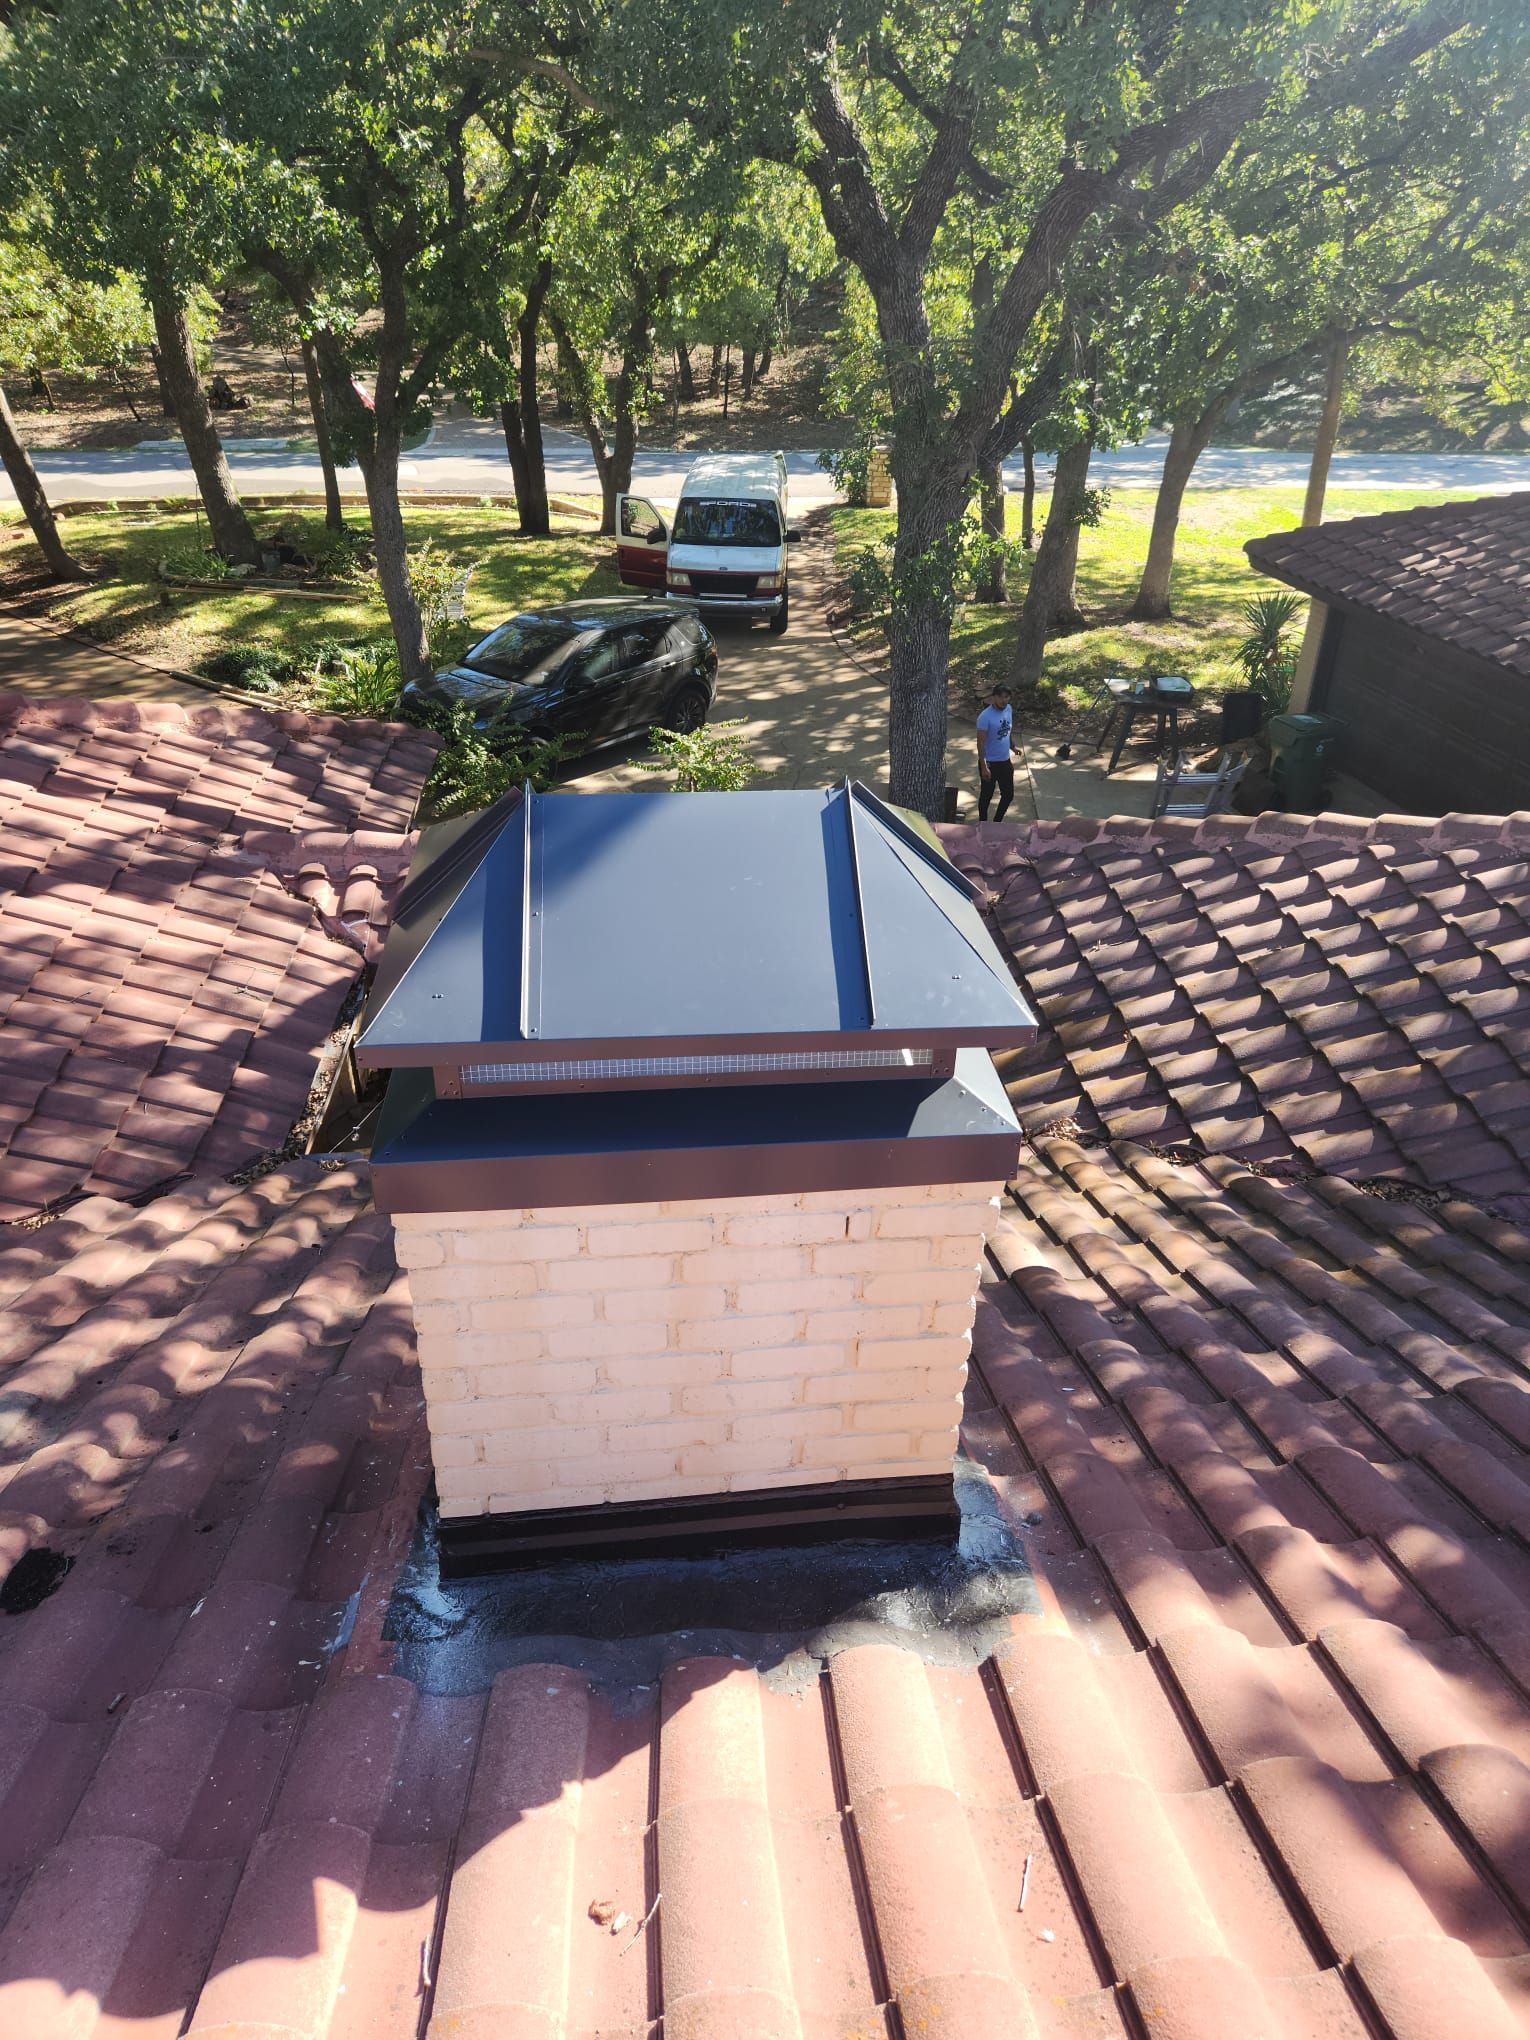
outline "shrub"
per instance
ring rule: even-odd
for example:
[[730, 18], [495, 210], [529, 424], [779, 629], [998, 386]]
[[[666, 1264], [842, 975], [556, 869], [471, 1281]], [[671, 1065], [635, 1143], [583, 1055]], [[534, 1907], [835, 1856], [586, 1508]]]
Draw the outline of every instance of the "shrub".
[[1235, 653], [1249, 687], [1262, 695], [1271, 714], [1283, 712], [1289, 704], [1298, 650], [1289, 633], [1289, 627], [1302, 606], [1301, 597], [1289, 594], [1266, 594], [1243, 603], [1241, 612], [1246, 628]]
[[204, 658], [196, 669], [203, 676], [220, 684], [260, 693], [272, 693], [293, 677], [294, 669], [292, 660], [274, 647], [257, 643], [227, 647]]
[[226, 580], [231, 576], [230, 564], [212, 548], [191, 547], [172, 548], [157, 558], [156, 569], [160, 579], [201, 580]]
[[683, 734], [656, 727], [652, 734], [657, 759], [637, 761], [641, 770], [654, 773], [671, 772], [675, 774], [674, 791], [696, 792], [741, 790], [760, 769], [744, 749], [743, 740], [734, 733], [743, 726], [741, 720], [733, 720]]
[[407, 568], [410, 588], [414, 595], [435, 657], [437, 641], [445, 630], [461, 620], [453, 617], [451, 611], [459, 605], [476, 562], [460, 560], [451, 555], [438, 552], [430, 540], [408, 553]]
[[363, 531], [332, 532], [326, 528], [321, 535], [305, 541], [305, 548], [317, 578], [363, 585], [375, 578], [375, 559], [370, 535]]
[[471, 710], [461, 704], [449, 711], [416, 711], [409, 718], [436, 729], [446, 739], [424, 793], [424, 807], [430, 819], [442, 820], [484, 808], [512, 788], [528, 781], [536, 791], [547, 791], [561, 763], [580, 741], [575, 734], [538, 738], [517, 728], [481, 731], [475, 728]]
[[319, 681], [318, 694], [321, 705], [331, 713], [387, 719], [395, 712], [401, 687], [401, 679], [396, 648], [391, 639], [381, 638], [352, 647], [338, 648], [333, 666]]

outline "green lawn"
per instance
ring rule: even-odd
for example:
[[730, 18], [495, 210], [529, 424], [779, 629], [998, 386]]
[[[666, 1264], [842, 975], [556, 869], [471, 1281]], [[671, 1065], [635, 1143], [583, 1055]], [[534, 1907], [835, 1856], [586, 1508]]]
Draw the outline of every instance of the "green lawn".
[[[386, 631], [387, 617], [375, 585], [320, 600], [228, 585], [207, 593], [168, 590], [154, 575], [158, 557], [194, 548], [207, 529], [191, 508], [171, 513], [138, 513], [129, 508], [72, 515], [61, 526], [67, 543], [85, 559], [109, 565], [113, 578], [62, 593], [49, 610], [54, 620], [101, 640], [177, 667], [194, 667], [209, 653], [227, 646], [264, 642], [299, 661], [321, 639], [368, 637]], [[529, 603], [618, 592], [608, 540], [594, 539], [592, 521], [555, 516], [555, 535], [543, 541], [519, 538], [507, 509], [424, 507], [405, 511], [411, 545], [430, 540], [441, 551], [477, 564], [468, 595], [469, 621], [483, 629]], [[274, 508], [250, 513], [258, 530], [278, 526], [317, 539], [323, 534], [322, 517]], [[37, 565], [30, 543], [4, 549], [3, 560], [14, 571]], [[357, 510], [351, 521], [364, 530], [364, 514]]]
[[[1167, 623], [1145, 624], [1125, 620], [1147, 550], [1154, 498], [1152, 490], [1115, 490], [1099, 526], [1081, 533], [1078, 588], [1089, 626], [1052, 639], [1046, 653], [1040, 699], [1022, 705], [1022, 710], [1044, 715], [1064, 701], [1081, 702], [1080, 685], [1117, 672], [1181, 673], [1214, 694], [1237, 678], [1233, 655], [1240, 634], [1239, 605], [1279, 586], [1254, 572], [1241, 552], [1245, 540], [1298, 524], [1303, 491], [1293, 488], [1218, 488], [1187, 491], [1177, 550], [1173, 598], [1177, 615]], [[967, 711], [1007, 669], [1016, 623], [1015, 609], [965, 605], [958, 614], [953, 638], [952, 707]], [[1475, 491], [1331, 490], [1325, 516], [1340, 518], [1471, 496]], [[877, 542], [894, 529], [894, 512], [840, 509], [832, 513], [837, 555], [843, 568], [859, 548]], [[1018, 539], [1020, 506], [1013, 495], [1008, 504], [1008, 533]], [[1013, 598], [1024, 596], [1023, 571], [1011, 577]], [[1047, 508], [1043, 495], [1035, 508], [1038, 536]]]

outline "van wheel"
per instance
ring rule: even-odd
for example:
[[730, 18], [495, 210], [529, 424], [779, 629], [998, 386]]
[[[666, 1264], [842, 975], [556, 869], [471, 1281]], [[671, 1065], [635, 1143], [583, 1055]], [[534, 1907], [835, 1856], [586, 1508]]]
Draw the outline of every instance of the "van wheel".
[[682, 734], [691, 734], [705, 723], [708, 707], [708, 699], [704, 690], [698, 687], [689, 687], [680, 692], [656, 726]]
[[769, 631], [775, 635], [782, 635], [787, 632], [789, 620], [789, 591], [784, 590], [780, 607], [769, 619]]

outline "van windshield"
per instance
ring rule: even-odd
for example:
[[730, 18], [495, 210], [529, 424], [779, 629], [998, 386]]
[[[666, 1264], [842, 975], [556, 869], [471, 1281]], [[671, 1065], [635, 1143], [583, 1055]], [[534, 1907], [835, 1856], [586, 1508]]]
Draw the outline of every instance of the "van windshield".
[[769, 501], [681, 498], [677, 513], [671, 542], [678, 544], [749, 547], [778, 547], [781, 542], [781, 527], [775, 503]]

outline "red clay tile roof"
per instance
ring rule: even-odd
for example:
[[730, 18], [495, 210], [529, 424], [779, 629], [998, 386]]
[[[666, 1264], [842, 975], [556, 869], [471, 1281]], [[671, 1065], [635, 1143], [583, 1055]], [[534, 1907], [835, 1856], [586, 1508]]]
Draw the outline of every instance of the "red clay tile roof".
[[277, 828], [400, 831], [408, 829], [440, 741], [432, 734], [400, 724], [249, 708], [213, 699], [200, 705], [0, 695], [0, 826], [24, 826], [33, 812], [93, 820], [103, 808], [140, 823], [221, 835], [245, 825]]
[[[322, 1048], [379, 926], [414, 839], [356, 823], [408, 824], [438, 740], [401, 726], [267, 713], [212, 703], [207, 708], [66, 700], [41, 704], [0, 696], [0, 1219], [18, 1219], [79, 1191], [140, 1192], [192, 1167], [228, 1170], [283, 1141], [307, 1102]], [[319, 869], [338, 877], [339, 893], [315, 885]]]
[[1068, 1121], [1086, 1133], [1197, 1147], [1300, 1168], [1463, 1188], [1484, 1197], [1526, 1194], [1530, 1180], [1530, 816], [1359, 819], [1268, 815], [1183, 823], [1073, 820], [1021, 828], [945, 828], [940, 833], [956, 862], [991, 888], [994, 925], [1044, 1030], [1039, 1050], [1002, 1066], [1022, 1125], [1030, 1132]]
[[4, 1558], [40, 1541], [75, 1564], [48, 1599], [0, 1620], [0, 2021], [8, 2040], [189, 2032], [233, 2040], [650, 2040], [829, 2040], [1037, 2036], [1037, 2040], [1514, 2039], [1530, 2027], [1530, 1629], [1528, 1601], [1530, 1237], [1466, 1204], [1391, 1203], [1334, 1178], [1282, 1186], [1224, 1159], [1195, 1166], [1053, 1141], [1026, 1159], [979, 1314], [966, 1440], [1043, 1559], [1052, 1602], [980, 1670], [945, 1667], [888, 1644], [856, 1645], [791, 1681], [716, 1657], [677, 1662], [655, 1686], [595, 1681], [548, 1656], [467, 1695], [428, 1692], [393, 1674], [379, 1619], [428, 1468], [406, 1301], [360, 1169], [294, 1164], [243, 1190], [202, 1182], [134, 1210], [96, 1198], [0, 1252], [9, 1478], [0, 1498]]
[[1530, 675], [1530, 491], [1323, 523], [1248, 541], [1244, 550], [1254, 567], [1325, 601], [1368, 610], [1524, 675]]

